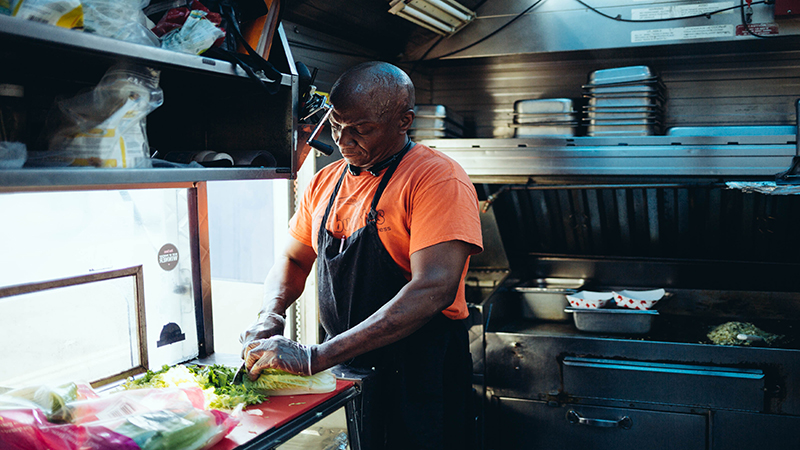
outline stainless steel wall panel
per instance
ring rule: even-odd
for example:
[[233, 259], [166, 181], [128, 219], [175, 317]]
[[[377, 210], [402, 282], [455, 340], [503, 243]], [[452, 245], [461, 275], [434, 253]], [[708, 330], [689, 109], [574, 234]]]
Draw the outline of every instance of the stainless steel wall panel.
[[[453, 58], [468, 58], [521, 53], [540, 53], [634, 47], [662, 44], [692, 45], [696, 43], [759, 39], [748, 35], [737, 35], [736, 27], [741, 24], [741, 16], [737, 10], [705, 17], [689, 18], [664, 22], [623, 22], [604, 17], [574, 1], [543, 1], [528, 13], [509, 25], [500, 33], [472, 47], [448, 57]], [[428, 57], [434, 58], [447, 55], [475, 42], [504, 25], [533, 3], [520, 0], [488, 2], [477, 11], [479, 17], [458, 33], [438, 46]], [[627, 2], [615, 0], [587, 0], [587, 4], [612, 17], [618, 16], [626, 20], [645, 18], [635, 12], [651, 8], [689, 8], [681, 12], [674, 10], [668, 17], [681, 17], [736, 6], [739, 1], [705, 2], [678, 0], [670, 0], [643, 2]], [[774, 24], [771, 7], [764, 5], [754, 5], [752, 24]], [[781, 19], [778, 23], [779, 35], [793, 35], [798, 33], [798, 21], [794, 19]], [[668, 32], [658, 30], [673, 30]]]

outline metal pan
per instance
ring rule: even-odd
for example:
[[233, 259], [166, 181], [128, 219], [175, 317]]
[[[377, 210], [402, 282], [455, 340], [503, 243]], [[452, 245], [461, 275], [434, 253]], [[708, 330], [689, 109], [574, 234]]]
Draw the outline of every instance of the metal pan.
[[572, 314], [576, 328], [581, 331], [600, 333], [625, 334], [646, 334], [651, 331], [652, 324], [658, 312], [654, 310], [636, 310], [620, 308], [583, 309], [570, 307], [565, 309], [566, 313]]

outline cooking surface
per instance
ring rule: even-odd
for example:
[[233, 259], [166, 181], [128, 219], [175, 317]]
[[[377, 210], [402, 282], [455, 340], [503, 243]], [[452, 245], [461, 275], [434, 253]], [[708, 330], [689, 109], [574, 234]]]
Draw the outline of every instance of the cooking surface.
[[333, 392], [322, 394], [312, 394], [288, 396], [276, 396], [270, 397], [264, 402], [258, 405], [252, 405], [244, 410], [240, 419], [240, 423], [220, 442], [211, 448], [215, 450], [228, 450], [233, 449], [247, 442], [268, 431], [286, 424], [334, 397], [353, 385], [353, 381], [337, 380], [337, 386]]
[[[651, 331], [645, 335], [631, 335], [608, 333], [598, 333], [582, 332], [576, 329], [573, 323], [542, 322], [533, 320], [521, 320], [510, 323], [493, 331], [504, 333], [534, 334], [544, 336], [562, 336], [594, 338], [632, 340], [673, 343], [713, 345], [706, 335], [713, 327], [724, 323], [729, 320], [716, 318], [712, 319], [682, 316], [659, 315], [654, 322]], [[771, 346], [773, 348], [800, 349], [798, 334], [800, 323], [793, 321], [757, 320], [751, 322], [763, 330], [771, 333], [783, 335], [785, 338]]]

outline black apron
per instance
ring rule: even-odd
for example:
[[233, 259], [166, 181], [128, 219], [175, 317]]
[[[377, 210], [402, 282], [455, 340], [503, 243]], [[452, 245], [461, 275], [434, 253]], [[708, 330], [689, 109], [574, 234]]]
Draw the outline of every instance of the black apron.
[[[471, 387], [471, 361], [467, 331], [463, 321], [451, 320], [438, 313], [435, 318], [409, 336], [391, 345], [361, 355], [346, 363], [346, 367], [373, 371], [377, 379], [374, 405], [362, 413], [366, 418], [362, 435], [366, 439], [362, 448], [366, 450], [399, 449], [466, 449], [473, 441]], [[325, 227], [343, 180], [347, 172], [345, 167], [330, 198], [318, 232], [317, 267], [318, 272], [320, 319], [329, 339], [360, 323], [394, 297], [408, 281], [379, 239], [377, 206], [381, 196], [402, 158], [413, 144], [409, 142], [387, 168], [373, 197], [365, 226], [343, 239], [336, 238]]]

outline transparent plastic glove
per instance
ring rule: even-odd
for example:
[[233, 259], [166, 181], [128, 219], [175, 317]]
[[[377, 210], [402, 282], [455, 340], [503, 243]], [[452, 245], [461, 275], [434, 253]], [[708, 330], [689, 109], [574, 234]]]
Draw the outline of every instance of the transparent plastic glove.
[[263, 369], [278, 369], [289, 373], [308, 376], [312, 375], [311, 368], [312, 346], [306, 346], [279, 335], [268, 338], [254, 341], [248, 345], [245, 360], [245, 365], [248, 369], [248, 375], [251, 380], [256, 380]]
[[279, 314], [271, 312], [269, 313], [260, 313], [256, 321], [240, 334], [239, 340], [242, 345], [242, 351], [241, 356], [244, 360], [248, 347], [251, 342], [260, 339], [266, 339], [276, 335], [283, 335], [285, 326], [285, 318]]

